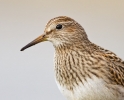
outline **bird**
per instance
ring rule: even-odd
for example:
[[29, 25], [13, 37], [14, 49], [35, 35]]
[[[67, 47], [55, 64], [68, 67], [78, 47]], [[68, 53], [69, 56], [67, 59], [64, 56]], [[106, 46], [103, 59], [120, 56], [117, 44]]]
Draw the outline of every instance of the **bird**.
[[32, 41], [22, 48], [21, 51], [23, 51], [28, 48], [34, 45], [44, 41], [48, 41], [52, 43], [55, 50], [54, 61], [54, 65], [55, 81], [61, 93], [65, 96], [67, 100], [124, 100], [124, 61], [120, 58], [114, 53], [97, 45], [90, 41], [83, 27], [76, 21], [72, 18], [65, 16], [57, 16], [59, 17], [52, 18], [47, 24], [45, 28], [44, 33], [37, 38]]

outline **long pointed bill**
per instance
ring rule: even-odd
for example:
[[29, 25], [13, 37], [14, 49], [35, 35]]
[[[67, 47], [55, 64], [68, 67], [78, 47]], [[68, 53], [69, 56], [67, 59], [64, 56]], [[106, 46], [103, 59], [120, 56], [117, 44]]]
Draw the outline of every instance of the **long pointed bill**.
[[47, 41], [47, 39], [44, 34], [40, 36], [25, 46], [19, 51], [23, 51], [28, 48], [34, 45], [44, 41]]

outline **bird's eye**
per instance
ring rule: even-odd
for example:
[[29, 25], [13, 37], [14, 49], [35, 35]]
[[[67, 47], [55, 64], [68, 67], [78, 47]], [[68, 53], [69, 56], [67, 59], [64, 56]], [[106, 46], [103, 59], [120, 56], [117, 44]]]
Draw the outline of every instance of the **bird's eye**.
[[59, 23], [56, 27], [56, 29], [62, 29], [62, 25], [60, 24]]

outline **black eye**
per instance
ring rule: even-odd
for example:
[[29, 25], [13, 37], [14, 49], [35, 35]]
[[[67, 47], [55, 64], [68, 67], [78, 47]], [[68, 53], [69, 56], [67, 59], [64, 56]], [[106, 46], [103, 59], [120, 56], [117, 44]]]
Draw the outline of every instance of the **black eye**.
[[61, 29], [62, 27], [61, 23], [60, 25], [59, 23], [56, 27], [56, 29]]

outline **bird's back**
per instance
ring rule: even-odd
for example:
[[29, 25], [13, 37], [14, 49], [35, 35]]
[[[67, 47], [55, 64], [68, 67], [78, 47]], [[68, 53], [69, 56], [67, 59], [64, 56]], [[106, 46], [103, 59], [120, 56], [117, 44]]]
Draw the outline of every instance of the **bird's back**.
[[113, 84], [119, 85], [123, 87], [124, 87], [124, 61], [120, 58], [114, 53], [110, 51], [105, 49], [98, 46], [99, 47], [99, 51], [100, 51], [102, 52], [98, 54], [102, 56], [106, 58], [104, 59], [108, 59], [105, 61], [108, 61], [108, 65], [109, 65], [108, 69], [110, 73], [111, 79], [112, 82], [113, 80]]

